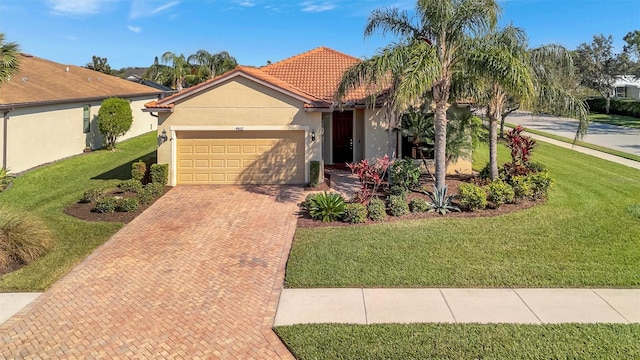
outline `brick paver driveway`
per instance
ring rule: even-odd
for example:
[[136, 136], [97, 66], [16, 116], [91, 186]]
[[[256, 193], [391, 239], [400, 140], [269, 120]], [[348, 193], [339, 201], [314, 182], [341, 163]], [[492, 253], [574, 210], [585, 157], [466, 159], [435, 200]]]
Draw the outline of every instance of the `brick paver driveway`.
[[271, 328], [283, 279], [286, 260], [295, 229], [295, 211], [302, 189], [293, 187], [225, 187], [194, 186], [174, 188], [20, 313], [0, 326], [0, 353], [3, 358], [80, 358], [84, 359], [147, 358], [189, 359], [210, 358], [265, 359], [292, 358]]

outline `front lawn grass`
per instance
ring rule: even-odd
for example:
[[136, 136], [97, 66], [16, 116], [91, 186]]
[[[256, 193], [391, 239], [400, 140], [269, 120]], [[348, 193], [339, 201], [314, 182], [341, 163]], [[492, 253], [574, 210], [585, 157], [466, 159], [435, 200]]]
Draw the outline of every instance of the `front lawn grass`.
[[[539, 142], [531, 160], [546, 165], [555, 181], [547, 202], [536, 207], [502, 216], [478, 218], [443, 218], [420, 220], [409, 220], [364, 226], [297, 229], [287, 268], [286, 286], [295, 288], [316, 287], [592, 287], [639, 288], [638, 265], [640, 261], [640, 223], [627, 208], [638, 203], [640, 194], [640, 171], [570, 150]], [[486, 164], [488, 157], [486, 146], [474, 151], [474, 168], [479, 169]], [[499, 145], [499, 163], [508, 161], [507, 149]]]
[[594, 113], [590, 113], [589, 120], [601, 123], [626, 127], [640, 129], [640, 118], [619, 115]]
[[298, 359], [508, 359], [640, 359], [640, 325], [596, 324], [524, 325], [504, 324], [479, 325], [475, 324], [419, 324], [403, 325], [395, 324], [373, 325], [358, 325], [316, 324], [276, 327], [275, 331]]
[[107, 188], [116, 186], [121, 180], [129, 178], [133, 161], [155, 155], [155, 131], [150, 133], [119, 143], [116, 151], [101, 150], [63, 160], [30, 171], [15, 179], [12, 188], [0, 194], [0, 201], [14, 208], [27, 211], [44, 221], [53, 234], [54, 246], [45, 256], [35, 262], [16, 271], [0, 277], [0, 292], [25, 291], [44, 291], [66, 273], [95, 248], [103, 243], [122, 227], [121, 223], [88, 222], [74, 218], [63, 213], [65, 207], [77, 201], [86, 190], [96, 187]]

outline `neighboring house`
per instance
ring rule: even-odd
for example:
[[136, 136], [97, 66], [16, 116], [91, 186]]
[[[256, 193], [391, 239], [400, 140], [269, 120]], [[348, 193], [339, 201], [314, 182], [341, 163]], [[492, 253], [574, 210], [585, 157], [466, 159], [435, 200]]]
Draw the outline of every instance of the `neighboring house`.
[[627, 98], [634, 99], [640, 99], [640, 80], [632, 75], [622, 75], [624, 76], [619, 76], [614, 84], [614, 91], [615, 97]]
[[140, 84], [154, 88], [162, 92], [161, 98], [174, 94], [176, 90], [164, 85], [154, 82], [150, 80], [143, 79], [142, 76], [137, 75], [133, 74], [125, 78], [128, 80]]
[[140, 111], [144, 104], [160, 97], [162, 91], [81, 67], [61, 64], [21, 53], [19, 72], [11, 77], [7, 83], [0, 85], [0, 109], [3, 119], [0, 129], [0, 167], [6, 167], [14, 173], [20, 172], [42, 164], [81, 153], [87, 148], [96, 149], [101, 147], [103, 138], [97, 128], [97, 116], [102, 100], [111, 97], [120, 97], [130, 100], [134, 119], [131, 130], [118, 140], [130, 138], [156, 129], [158, 120]]
[[344, 71], [361, 60], [325, 47], [320, 48], [259, 68], [240, 66], [227, 73], [167, 98], [145, 104], [146, 111], [158, 116], [158, 132], [161, 145], [158, 150], [158, 162], [170, 164], [170, 185], [185, 184], [306, 184], [309, 180], [310, 161], [318, 161], [322, 164], [341, 164], [384, 156], [388, 151], [390, 125], [384, 108], [367, 106], [365, 90], [361, 89], [349, 94], [343, 107], [337, 107], [334, 94]]

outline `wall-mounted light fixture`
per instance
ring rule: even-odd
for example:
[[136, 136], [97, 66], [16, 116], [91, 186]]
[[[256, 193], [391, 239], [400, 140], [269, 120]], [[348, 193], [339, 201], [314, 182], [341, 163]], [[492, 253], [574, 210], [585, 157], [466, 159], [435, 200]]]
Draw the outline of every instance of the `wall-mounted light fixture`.
[[158, 137], [158, 144], [161, 145], [168, 140], [168, 136], [167, 135], [166, 130], [163, 129], [162, 133]]
[[316, 133], [315, 129], [312, 129], [311, 134], [311, 141], [315, 141], [316, 139]]

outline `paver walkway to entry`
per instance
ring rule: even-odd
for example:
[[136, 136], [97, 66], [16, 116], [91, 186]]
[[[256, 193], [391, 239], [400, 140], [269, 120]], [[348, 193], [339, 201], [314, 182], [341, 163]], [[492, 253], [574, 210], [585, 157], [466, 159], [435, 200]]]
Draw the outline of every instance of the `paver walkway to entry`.
[[191, 186], [174, 188], [141, 215], [121, 230], [45, 293], [16, 315], [0, 326], [0, 358], [80, 358], [85, 359], [140, 358], [197, 359], [201, 358], [288, 359], [293, 358], [271, 329], [283, 280], [286, 261], [296, 225], [296, 202], [300, 201], [301, 189], [292, 187], [231, 187]]

